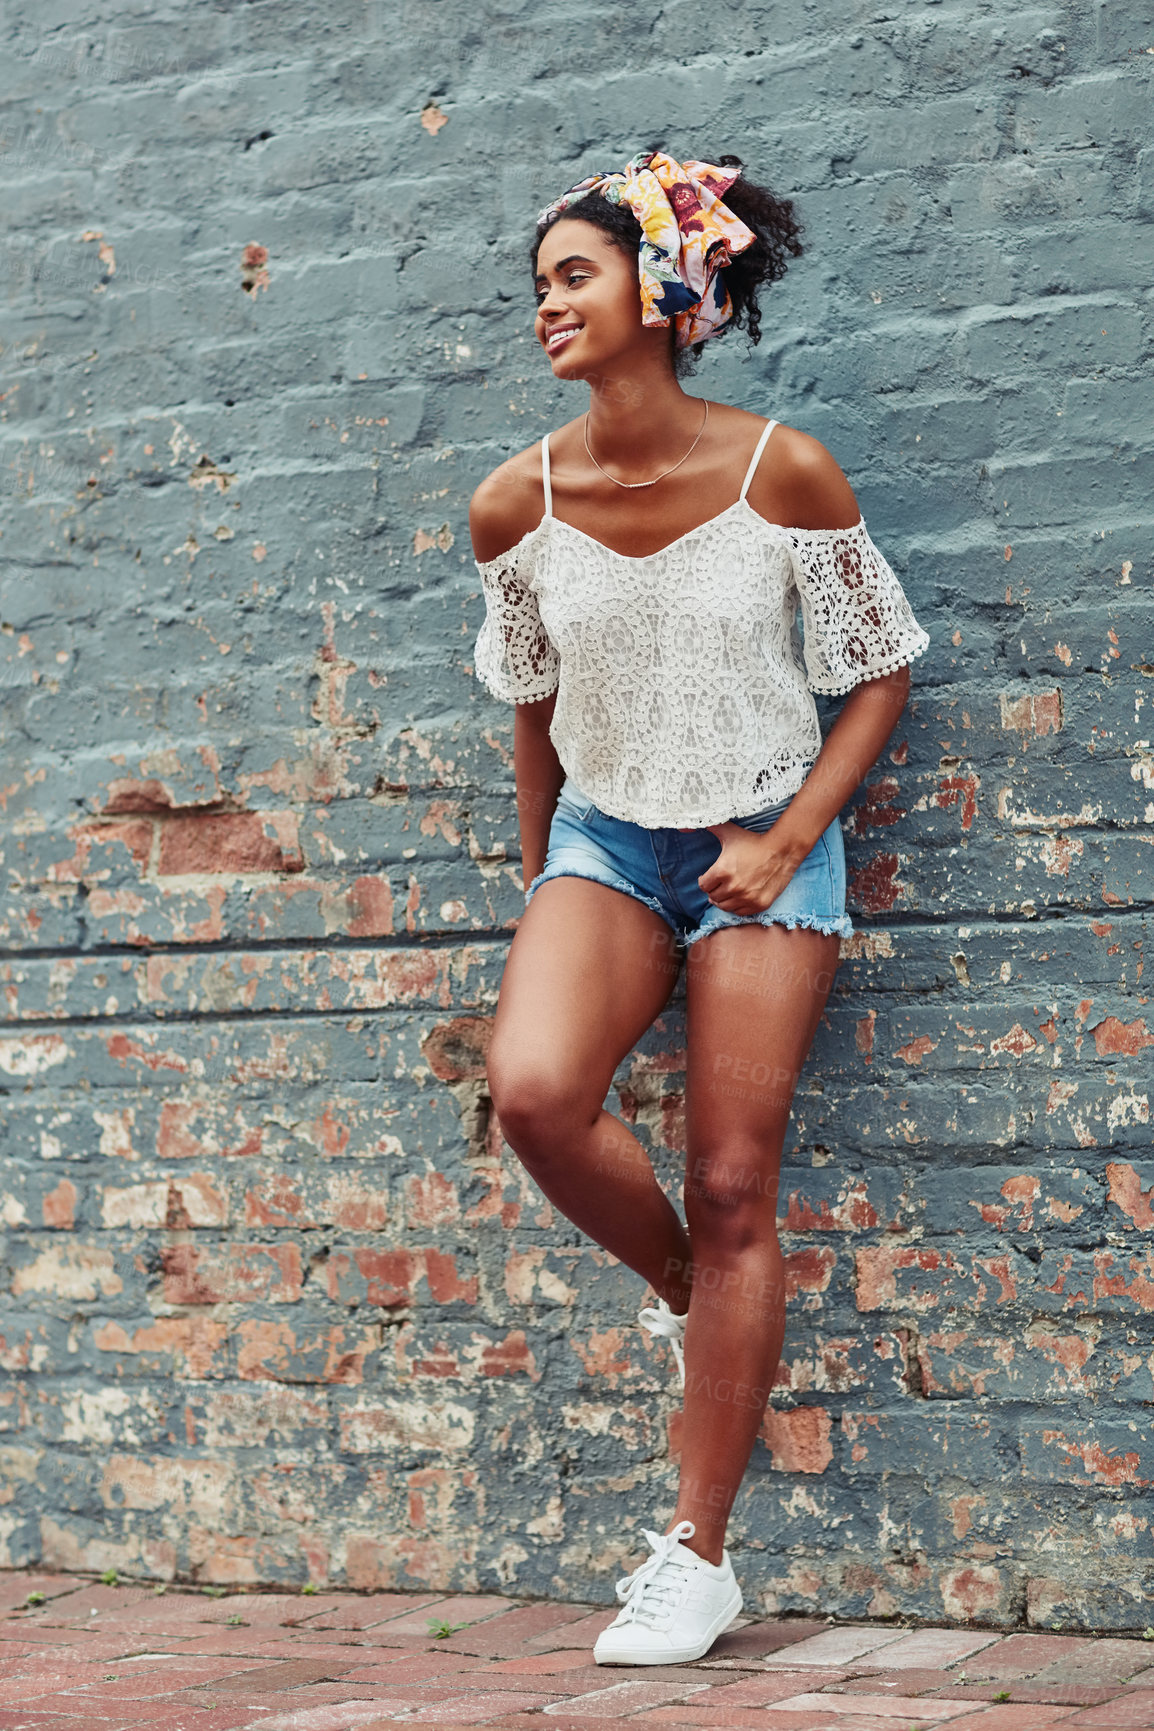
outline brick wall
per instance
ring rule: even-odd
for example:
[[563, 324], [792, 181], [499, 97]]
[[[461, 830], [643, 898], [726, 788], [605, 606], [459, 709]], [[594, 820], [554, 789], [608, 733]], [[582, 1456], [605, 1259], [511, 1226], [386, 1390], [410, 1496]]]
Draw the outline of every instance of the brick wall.
[[[835, 451], [933, 639], [891, 743], [843, 815], [856, 927], [796, 1100], [781, 1201], [793, 1296], [786, 1359], [733, 1529], [751, 1607], [1142, 1628], [1154, 1582], [1152, 986], [1143, 969], [1154, 867], [1150, 266], [1154, 44], [1144, 6], [933, 4], [881, 18], [857, 0], [651, 9], [494, 5], [358, 3], [142, 7], [98, 0], [80, 29], [65, 8], [11, 14], [4, 30], [3, 637], [3, 1387], [3, 1560], [203, 1580], [457, 1587], [605, 1598], [635, 1524], [668, 1504], [678, 1432], [669, 1358], [632, 1326], [640, 1285], [549, 1210], [503, 1143], [484, 1093], [484, 1050], [520, 893], [508, 709], [491, 701], [470, 668], [482, 604], [466, 531], [469, 493], [498, 460], [578, 410], [534, 348], [524, 250], [537, 204], [588, 169], [654, 141], [701, 156], [729, 149], [800, 200], [812, 249], [770, 299], [761, 348], [720, 344], [691, 387], [808, 429]], [[635, 1125], [671, 1187], [682, 1155], [681, 997], [620, 1070], [608, 1104]]]

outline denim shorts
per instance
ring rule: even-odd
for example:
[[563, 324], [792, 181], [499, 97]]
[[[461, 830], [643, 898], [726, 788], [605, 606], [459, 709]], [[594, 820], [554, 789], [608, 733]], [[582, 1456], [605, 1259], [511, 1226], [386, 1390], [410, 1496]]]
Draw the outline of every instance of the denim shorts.
[[[575, 876], [599, 882], [639, 900], [663, 918], [686, 948], [710, 933], [727, 926], [780, 923], [791, 929], [801, 926], [850, 938], [854, 930], [846, 911], [846, 866], [840, 822], [834, 818], [776, 899], [764, 911], [746, 916], [725, 912], [712, 903], [696, 882], [723, 851], [719, 838], [707, 829], [649, 828], [605, 814], [566, 777], [550, 828], [545, 866], [529, 886], [525, 906], [542, 883], [556, 877]], [[791, 802], [791, 797], [732, 821], [758, 834], [766, 832]]]

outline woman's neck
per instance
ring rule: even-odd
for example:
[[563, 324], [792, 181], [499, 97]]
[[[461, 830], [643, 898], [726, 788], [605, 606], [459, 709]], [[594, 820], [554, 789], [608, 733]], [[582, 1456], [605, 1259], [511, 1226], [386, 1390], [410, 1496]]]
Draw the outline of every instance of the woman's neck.
[[621, 467], [625, 474], [636, 477], [677, 459], [702, 429], [703, 400], [686, 394], [663, 362], [662, 366], [609, 377], [603, 376], [589, 380], [591, 395], [586, 432], [597, 461], [609, 468]]

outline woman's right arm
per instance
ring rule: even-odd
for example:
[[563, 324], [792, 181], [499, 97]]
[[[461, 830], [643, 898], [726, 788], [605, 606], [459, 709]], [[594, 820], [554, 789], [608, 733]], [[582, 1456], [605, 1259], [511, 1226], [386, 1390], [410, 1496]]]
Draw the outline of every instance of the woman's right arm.
[[521, 839], [523, 888], [527, 890], [532, 881], [544, 868], [550, 827], [565, 772], [548, 733], [556, 699], [554, 695], [534, 703], [516, 704], [514, 731], [514, 762], [517, 805]]
[[[514, 727], [514, 770], [522, 855], [522, 879], [525, 890], [544, 867], [550, 826], [565, 773], [548, 732], [556, 703], [556, 690], [550, 696], [530, 701], [516, 701]], [[475, 491], [470, 506], [470, 532], [476, 559], [484, 565], [516, 544], [539, 523], [544, 505], [537, 458], [523, 452], [494, 471]]]

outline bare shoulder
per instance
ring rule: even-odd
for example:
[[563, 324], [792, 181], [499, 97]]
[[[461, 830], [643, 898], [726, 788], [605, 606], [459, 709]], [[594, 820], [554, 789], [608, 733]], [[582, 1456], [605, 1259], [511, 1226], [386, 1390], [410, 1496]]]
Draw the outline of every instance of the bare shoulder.
[[[542, 443], [538, 440], [498, 466], [477, 487], [470, 502], [469, 525], [475, 558], [482, 563], [490, 561], [511, 548], [540, 523], [544, 513], [544, 492], [542, 474]], [[558, 435], [552, 434], [550, 448], [552, 454], [555, 450]]]
[[792, 527], [813, 530], [851, 528], [859, 521], [860, 512], [852, 487], [834, 457], [819, 440], [795, 428], [778, 423], [767, 444], [766, 459], [760, 464], [749, 492], [750, 503], [769, 518]]

